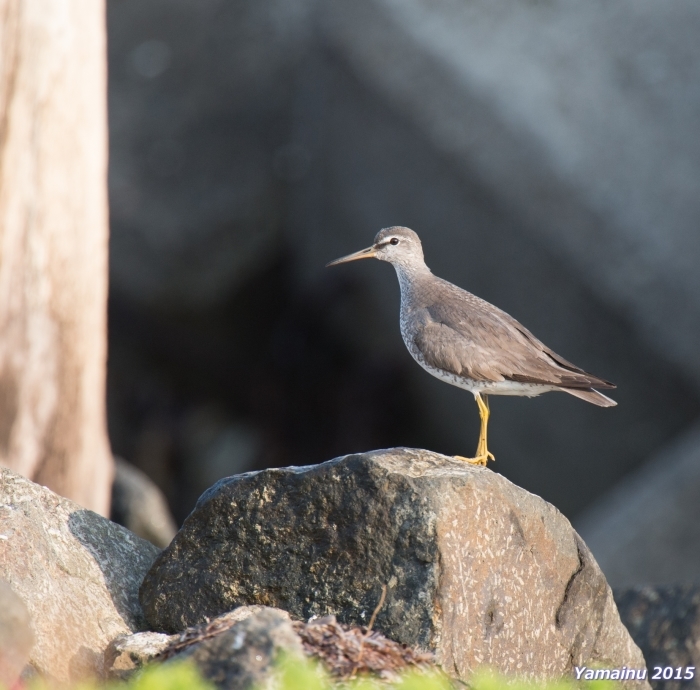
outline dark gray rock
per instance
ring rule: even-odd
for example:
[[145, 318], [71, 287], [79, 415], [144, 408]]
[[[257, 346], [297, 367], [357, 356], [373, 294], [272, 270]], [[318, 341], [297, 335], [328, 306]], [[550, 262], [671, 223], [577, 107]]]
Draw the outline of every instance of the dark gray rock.
[[137, 594], [139, 585], [158, 552], [156, 547], [134, 535], [126, 529], [4, 468], [0, 468], [0, 566], [2, 574], [25, 605], [32, 620], [35, 640], [30, 656], [31, 665], [43, 675], [60, 683], [73, 683], [87, 676], [103, 675], [103, 651], [109, 642], [118, 635], [143, 630], [145, 625]]
[[138, 536], [149, 541], [159, 548], [163, 548], [169, 544], [176, 532], [177, 528], [163, 493], [145, 473], [120, 458], [115, 457], [115, 476], [112, 489], [111, 518]]
[[[615, 590], [615, 597], [622, 621], [643, 653], [650, 671], [650, 679], [654, 675], [656, 667], [673, 667], [673, 678], [650, 681], [655, 690], [678, 690], [682, 688], [700, 688], [700, 584], [680, 586], [649, 586]], [[675, 680], [679, 666], [682, 670], [681, 676], [685, 675], [685, 668], [694, 667], [694, 678]]]
[[302, 657], [304, 653], [301, 640], [293, 629], [290, 618], [286, 613], [272, 609], [254, 612], [228, 630], [188, 648], [177, 656], [178, 660], [189, 659], [195, 662], [201, 674], [220, 688], [227, 690], [247, 690], [252, 687], [264, 688], [272, 687], [275, 676], [274, 663], [282, 652]]
[[493, 472], [426, 451], [395, 449], [339, 458], [316, 466], [267, 470], [224, 479], [205, 493], [169, 547], [159, 556], [144, 581], [139, 595], [150, 624], [160, 631], [173, 632], [246, 603], [280, 607], [296, 618], [333, 614], [343, 623], [366, 625], [386, 583], [387, 599], [377, 618], [376, 629], [395, 641], [435, 651], [438, 663], [463, 678], [479, 665], [488, 664], [504, 672], [556, 677], [572, 672], [574, 664], [644, 667], [643, 658], [619, 620], [610, 589], [591, 554], [557, 509]]

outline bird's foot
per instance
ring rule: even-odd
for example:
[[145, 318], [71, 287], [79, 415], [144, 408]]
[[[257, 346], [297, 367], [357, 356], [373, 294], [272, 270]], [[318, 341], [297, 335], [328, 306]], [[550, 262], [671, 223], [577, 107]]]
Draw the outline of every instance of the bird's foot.
[[489, 460], [495, 461], [495, 458], [493, 454], [487, 451], [486, 453], [477, 455], [473, 458], [469, 458], [462, 456], [454, 456], [455, 459], [467, 462], [471, 464], [482, 466], [486, 466]]

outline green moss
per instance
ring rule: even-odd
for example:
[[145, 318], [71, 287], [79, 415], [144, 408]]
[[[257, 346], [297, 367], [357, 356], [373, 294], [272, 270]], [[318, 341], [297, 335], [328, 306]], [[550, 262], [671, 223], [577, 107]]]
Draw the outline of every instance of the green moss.
[[[340, 686], [335, 684], [332, 678], [318, 662], [283, 656], [278, 660], [279, 690], [330, 690], [341, 687], [345, 690], [454, 690], [461, 686], [470, 690], [619, 690], [619, 685], [611, 681], [601, 680], [577, 683], [572, 680], [563, 680], [555, 682], [532, 682], [507, 678], [488, 670], [477, 671], [468, 684], [456, 683], [440, 672], [415, 670], [405, 673], [395, 682], [389, 684], [367, 676], [356, 677]], [[172, 661], [164, 664], [154, 664], [135, 674], [129, 681], [100, 684], [95, 682], [78, 684], [72, 690], [216, 690], [214, 685], [201, 677], [194, 663], [187, 661]], [[28, 686], [28, 690], [51, 690], [41, 681], [34, 681]]]

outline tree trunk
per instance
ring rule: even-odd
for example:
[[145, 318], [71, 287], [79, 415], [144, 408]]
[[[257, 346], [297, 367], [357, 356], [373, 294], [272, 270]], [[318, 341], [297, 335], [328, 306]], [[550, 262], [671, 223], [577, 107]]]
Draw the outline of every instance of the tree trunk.
[[105, 0], [0, 0], [0, 463], [99, 513], [108, 514], [113, 462], [106, 433], [105, 402], [107, 263], [108, 220], [106, 179], [107, 163]]

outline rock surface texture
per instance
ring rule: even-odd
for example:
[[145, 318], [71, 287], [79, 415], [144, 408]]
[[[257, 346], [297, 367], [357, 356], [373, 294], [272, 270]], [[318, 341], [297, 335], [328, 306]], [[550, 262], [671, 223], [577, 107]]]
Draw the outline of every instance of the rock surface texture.
[[104, 675], [110, 679], [125, 680], [136, 671], [156, 659], [176, 640], [178, 636], [152, 632], [139, 632], [133, 634], [121, 635], [113, 639], [106, 648], [104, 655]]
[[[637, 587], [614, 591], [621, 618], [645, 656], [651, 678], [655, 673], [656, 667], [673, 669], [672, 679], [650, 680], [655, 690], [677, 690], [682, 687], [688, 689], [700, 687], [700, 585]], [[695, 669], [694, 679], [675, 680], [679, 666], [683, 669], [681, 676], [689, 666]]]
[[33, 642], [30, 617], [26, 607], [22, 601], [14, 592], [7, 581], [0, 579], [0, 688], [13, 688], [18, 680], [28, 659]]
[[574, 665], [645, 667], [642, 655], [621, 623], [610, 590], [590, 552], [557, 509], [491, 471], [425, 451], [398, 449], [342, 457], [316, 466], [268, 470], [223, 479], [204, 494], [172, 543], [156, 560], [141, 586], [140, 599], [152, 627], [172, 633], [243, 604], [260, 604], [282, 608], [298, 619], [333, 614], [343, 623], [366, 625], [380, 597], [382, 585], [388, 585], [387, 597], [374, 627], [393, 640], [434, 651], [438, 662], [449, 672], [465, 679], [480, 664], [490, 664], [503, 672], [550, 678], [572, 673]]
[[[221, 687], [239, 690], [252, 684], [263, 685], [274, 678], [272, 663], [280, 650], [298, 655], [302, 652], [320, 662], [336, 680], [347, 680], [358, 675], [368, 674], [387, 680], [397, 680], [400, 673], [410, 668], [433, 669], [435, 656], [390, 640], [376, 631], [357, 626], [342, 626], [332, 615], [313, 619], [308, 622], [292, 621], [288, 613], [279, 609], [257, 605], [239, 607], [206, 623], [190, 627], [177, 635], [149, 632], [121, 636], [112, 641], [105, 652], [105, 670], [108, 677], [125, 680], [140, 668], [154, 661], [163, 662], [175, 657], [192, 659], [199, 667], [201, 673]], [[254, 621], [241, 625], [251, 617]]]
[[58, 682], [72, 682], [89, 675], [102, 675], [104, 649], [115, 636], [145, 629], [137, 594], [142, 579], [158, 552], [156, 547], [132, 534], [124, 528], [4, 468], [0, 468], [0, 573], [24, 603], [32, 620], [34, 642], [29, 661], [39, 672]]
[[[286, 620], [290, 620], [288, 613], [280, 610], [262, 606], [243, 606], [222, 615], [207, 623], [189, 628], [176, 635], [170, 635], [154, 632], [141, 632], [117, 637], [110, 643], [105, 651], [104, 660], [105, 675], [114, 679], [126, 679], [135, 671], [156, 660], [165, 661], [193, 647], [230, 630], [236, 624], [263, 611], [271, 611], [281, 616]], [[227, 660], [224, 649], [223, 661]]]
[[228, 630], [214, 637], [208, 638], [178, 654], [177, 659], [189, 659], [195, 662], [202, 676], [211, 681], [221, 688], [240, 690], [247, 690], [253, 687], [262, 688], [273, 687], [274, 671], [274, 663], [281, 652], [302, 657], [304, 653], [300, 639], [293, 629], [291, 621], [287, 613], [269, 608], [256, 612], [237, 623]]

